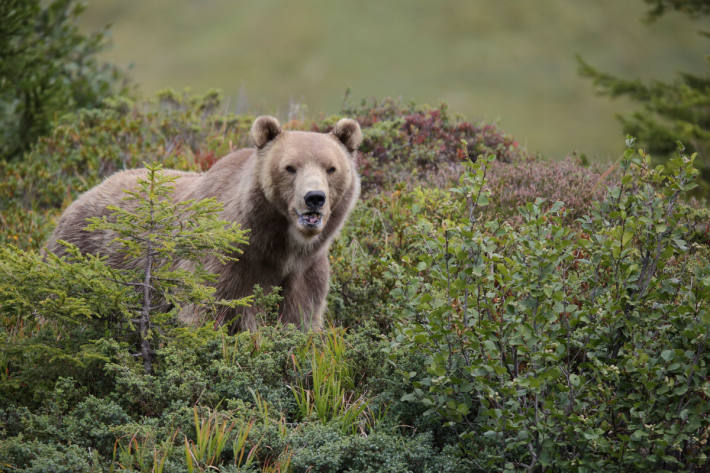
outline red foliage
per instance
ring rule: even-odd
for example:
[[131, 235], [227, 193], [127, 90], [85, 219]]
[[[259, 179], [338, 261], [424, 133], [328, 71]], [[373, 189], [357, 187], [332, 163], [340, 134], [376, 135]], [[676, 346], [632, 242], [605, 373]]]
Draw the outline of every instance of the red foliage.
[[412, 105], [403, 105], [399, 102], [389, 99], [380, 102], [363, 103], [358, 107], [343, 110], [343, 114], [357, 119], [363, 129], [365, 137], [361, 149], [361, 170], [364, 191], [382, 188], [393, 182], [416, 180], [446, 185], [446, 181], [458, 175], [460, 163], [465, 159], [476, 160], [478, 156], [494, 154], [499, 162], [511, 162], [525, 158], [529, 155], [509, 136], [503, 133], [493, 124], [475, 124], [450, 117], [445, 106], [434, 109]]
[[616, 178], [611, 172], [600, 173], [582, 166], [576, 161], [570, 158], [560, 161], [550, 162], [532, 158], [511, 163], [494, 162], [489, 170], [488, 185], [499, 209], [512, 211], [518, 207], [539, 197], [546, 199], [548, 202], [563, 201], [573, 218], [583, 215], [594, 202], [602, 198], [610, 181]]
[[215, 163], [219, 158], [213, 151], [205, 151], [197, 150], [195, 153], [195, 161], [203, 172], [209, 170]]

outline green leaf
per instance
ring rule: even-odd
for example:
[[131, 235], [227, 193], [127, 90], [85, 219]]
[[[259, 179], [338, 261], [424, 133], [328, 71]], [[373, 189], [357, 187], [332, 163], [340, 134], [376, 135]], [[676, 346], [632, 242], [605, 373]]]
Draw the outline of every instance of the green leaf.
[[626, 246], [629, 241], [633, 238], [634, 234], [631, 232], [625, 231], [623, 234], [622, 241], [622, 245]]
[[400, 400], [404, 402], [413, 402], [418, 400], [418, 398], [415, 393], [411, 392], [413, 393], [408, 393], [401, 396]]
[[671, 361], [674, 357], [674, 350], [666, 349], [661, 352], [661, 356], [666, 362]]

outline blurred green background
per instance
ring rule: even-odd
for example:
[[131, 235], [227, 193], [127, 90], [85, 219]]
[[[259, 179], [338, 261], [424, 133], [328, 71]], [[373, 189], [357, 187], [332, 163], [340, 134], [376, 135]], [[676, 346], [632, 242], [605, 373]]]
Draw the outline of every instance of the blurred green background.
[[131, 75], [146, 94], [167, 87], [198, 91], [219, 87], [224, 93], [232, 112], [273, 113], [283, 118], [304, 113], [312, 117], [339, 111], [346, 89], [350, 88], [354, 99], [391, 96], [436, 105], [442, 101], [471, 121], [496, 121], [531, 151], [558, 159], [575, 151], [599, 160], [615, 159], [624, 144], [614, 112], [629, 111], [630, 103], [595, 96], [593, 84], [577, 75], [576, 53], [599, 69], [627, 78], [672, 79], [677, 71], [704, 72], [707, 42], [696, 33], [709, 25], [671, 12], [650, 25], [643, 21], [647, 7], [642, 0], [529, 0], [469, 1], [361, 0], [356, 2], [263, 0], [259, 1], [210, 0], [104, 0], [91, 2], [81, 20], [88, 32], [111, 22], [114, 46], [101, 57], [122, 66], [132, 65]]

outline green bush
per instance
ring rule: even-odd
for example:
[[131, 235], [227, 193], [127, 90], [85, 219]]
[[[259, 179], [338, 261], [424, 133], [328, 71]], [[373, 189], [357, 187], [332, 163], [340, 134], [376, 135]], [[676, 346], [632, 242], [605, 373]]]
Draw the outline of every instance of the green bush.
[[137, 290], [125, 293], [123, 312], [129, 315], [129, 326], [135, 325], [142, 359], [147, 373], [152, 372], [156, 334], [180, 311], [189, 311], [196, 320], [201, 309], [213, 315], [217, 308], [246, 306], [249, 299], [219, 300], [214, 297], [216, 275], [203, 269], [202, 262], [205, 256], [213, 257], [222, 264], [236, 260], [242, 245], [247, 244], [246, 232], [235, 223], [221, 219], [222, 204], [211, 198], [198, 201], [190, 200], [175, 203], [172, 198], [173, 184], [177, 177], [162, 174], [160, 165], [146, 164], [146, 177], [138, 179], [135, 189], [127, 191], [122, 205], [108, 205], [109, 215], [87, 218], [86, 231], [104, 233], [103, 237], [114, 236], [108, 243], [112, 253], [105, 261], [119, 267], [114, 269], [114, 279], [118, 284]]
[[[645, 471], [701, 469], [706, 464], [707, 418], [710, 412], [706, 402], [709, 355], [706, 348], [710, 309], [710, 265], [706, 249], [691, 249], [683, 239], [682, 221], [688, 209], [679, 203], [679, 195], [692, 189], [696, 171], [692, 166], [694, 157], [680, 156], [652, 170], [648, 155], [629, 149], [621, 163], [621, 181], [589, 216], [581, 218], [581, 232], [564, 225], [564, 203], [548, 206], [542, 198], [519, 208], [523, 223], [515, 228], [494, 220], [477, 220], [488, 198], [482, 184], [489, 159], [474, 165], [454, 191], [462, 208], [445, 228], [426, 226], [429, 250], [416, 264], [417, 294], [406, 307], [408, 317], [399, 330], [398, 343], [426, 355], [425, 370], [407, 373], [413, 390], [402, 399], [423, 403], [431, 414], [447, 419], [462, 437], [461, 446], [482, 470], [543, 469], [593, 471]], [[411, 288], [412, 279], [400, 286], [400, 292]]]
[[0, 446], [0, 464], [5, 468], [13, 468], [9, 471], [20, 471], [26, 473], [42, 473], [47, 472], [68, 473], [97, 471], [94, 467], [96, 457], [87, 450], [76, 445], [48, 444], [36, 441], [31, 441], [19, 436], [3, 440]]
[[45, 258], [33, 251], [25, 252], [14, 247], [0, 248], [0, 366], [2, 370], [0, 388], [0, 395], [6, 399], [17, 399], [28, 405], [42, 400], [54, 387], [55, 381], [63, 376], [73, 378], [94, 392], [100, 392], [109, 387], [101, 369], [107, 361], [123, 362], [130, 357], [122, 354], [131, 340], [128, 334], [127, 315], [123, 302], [132, 289], [123, 287], [114, 280], [112, 271], [98, 257], [73, 254], [75, 265], [50, 254]]
[[376, 432], [368, 436], [344, 436], [336, 428], [314, 425], [306, 428], [291, 439], [293, 451], [292, 464], [294, 472], [394, 472], [406, 471], [423, 473], [444, 472], [469, 472], [472, 464], [457, 457], [455, 453], [438, 451], [430, 433], [408, 436], [403, 436], [395, 430], [390, 431], [384, 430]]
[[112, 453], [116, 437], [116, 431], [112, 427], [119, 426], [126, 423], [130, 420], [129, 416], [114, 402], [99, 399], [93, 396], [89, 396], [77, 405], [75, 407], [67, 418], [66, 426], [67, 438], [71, 443], [82, 446], [88, 449], [96, 449], [102, 456], [107, 457]]
[[[251, 117], [224, 116], [216, 93], [197, 98], [167, 92], [150, 102], [107, 101], [105, 108], [65, 116], [56, 129], [20, 161], [0, 164], [0, 242], [7, 243], [0, 251], [0, 466], [11, 471], [189, 471], [186, 453], [194, 452], [192, 468], [225, 471], [380, 471], [445, 472], [519, 470], [546, 471], [701, 471], [707, 468], [707, 356], [709, 264], [707, 209], [682, 201], [695, 175], [690, 157], [678, 157], [653, 170], [645, 153], [630, 151], [620, 163], [603, 174], [570, 160], [554, 164], [529, 156], [494, 126], [469, 124], [449, 117], [445, 110], [386, 102], [347, 109], [361, 120], [366, 140], [360, 157], [366, 190], [330, 254], [332, 272], [327, 319], [334, 326], [317, 335], [278, 323], [279, 294], [255, 290], [254, 302], [265, 325], [252, 333], [231, 334], [212, 325], [179, 328], [166, 307], [150, 339], [156, 362], [147, 374], [139, 352], [140, 337], [132, 326], [137, 296], [102, 259], [73, 253], [70, 261], [36, 252], [63, 206], [110, 173], [145, 162], [192, 170], [207, 169], [217, 157], [246, 144]], [[224, 445], [202, 456], [198, 448], [224, 428]], [[294, 128], [326, 130], [337, 117], [288, 125]], [[127, 217], [104, 222], [107, 226], [137, 223]]]

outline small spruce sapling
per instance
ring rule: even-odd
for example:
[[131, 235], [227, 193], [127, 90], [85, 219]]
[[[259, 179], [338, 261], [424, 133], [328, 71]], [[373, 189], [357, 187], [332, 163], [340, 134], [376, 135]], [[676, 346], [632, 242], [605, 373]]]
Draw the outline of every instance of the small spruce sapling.
[[248, 304], [248, 299], [218, 300], [214, 297], [215, 289], [210, 285], [217, 277], [204, 269], [200, 262], [208, 254], [215, 256], [221, 262], [233, 261], [240, 250], [239, 245], [247, 244], [246, 231], [220, 217], [222, 205], [214, 199], [175, 201], [171, 199], [175, 177], [162, 174], [160, 164], [146, 164], [147, 176], [139, 181], [136, 190], [127, 191], [126, 202], [123, 206], [108, 206], [111, 215], [91, 218], [87, 227], [88, 231], [108, 231], [115, 235], [112, 250], [123, 254], [127, 264], [117, 272], [121, 284], [136, 288], [131, 325], [137, 324], [137, 332], [140, 344], [140, 353], [147, 373], [152, 373], [154, 353], [151, 344], [155, 336], [155, 329], [168, 322], [181, 307], [188, 305], [214, 308], [219, 305], [233, 307]]

